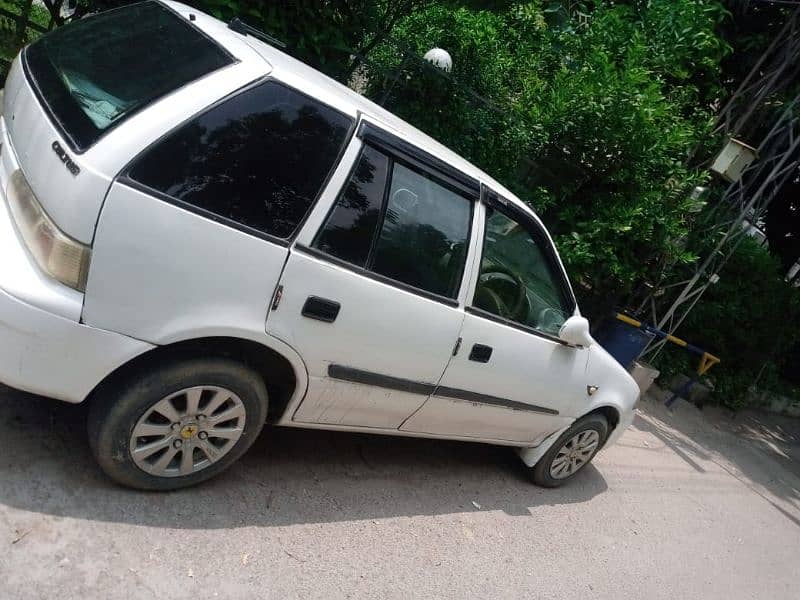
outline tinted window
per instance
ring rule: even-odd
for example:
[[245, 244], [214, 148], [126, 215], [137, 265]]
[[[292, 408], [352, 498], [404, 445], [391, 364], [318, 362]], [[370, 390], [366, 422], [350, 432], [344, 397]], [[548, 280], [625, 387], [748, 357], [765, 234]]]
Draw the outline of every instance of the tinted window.
[[361, 267], [366, 265], [370, 249], [380, 214], [389, 166], [389, 158], [368, 146], [365, 147], [345, 189], [333, 210], [324, 229], [320, 232], [314, 245], [329, 254]]
[[[334, 256], [392, 279], [441, 296], [455, 297], [462, 277], [468, 241], [472, 201], [424, 175], [388, 158], [379, 151], [367, 146], [336, 205], [314, 243], [316, 247]], [[387, 174], [390, 170], [391, 176], [387, 184]]]
[[561, 277], [545, 251], [548, 242], [502, 213], [488, 208], [486, 223], [485, 239], [479, 279], [474, 298], [474, 306], [555, 336], [572, 311], [571, 302], [567, 299]]
[[46, 104], [77, 149], [88, 147], [106, 130], [120, 122], [128, 115], [158, 98], [210, 72], [232, 63], [234, 59], [180, 15], [155, 2], [145, 2], [75, 21], [44, 36], [29, 47], [25, 55], [30, 73], [40, 90], [40, 100]]
[[439, 295], [452, 297], [456, 295], [460, 281], [467, 248], [471, 213], [471, 202], [462, 196], [424, 176], [400, 164], [395, 163], [383, 226], [376, 247], [372, 267], [375, 272], [413, 286]]
[[181, 127], [146, 153], [129, 172], [132, 179], [179, 200], [270, 235], [282, 238], [291, 236], [308, 211], [332, 169], [345, 142], [352, 121], [340, 113], [280, 84], [268, 82], [237, 95], [215, 107]]

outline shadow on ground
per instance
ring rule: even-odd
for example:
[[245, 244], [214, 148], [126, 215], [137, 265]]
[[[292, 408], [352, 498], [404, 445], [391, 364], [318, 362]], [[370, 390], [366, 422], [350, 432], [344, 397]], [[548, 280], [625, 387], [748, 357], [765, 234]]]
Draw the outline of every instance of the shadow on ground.
[[14, 508], [59, 516], [171, 528], [219, 528], [284, 525], [455, 513], [479, 510], [501, 510], [511, 515], [528, 516], [539, 505], [585, 502], [608, 489], [604, 478], [591, 464], [569, 485], [557, 490], [545, 490], [528, 483], [518, 458], [510, 449], [469, 443], [267, 427], [246, 456], [220, 476], [196, 488], [170, 493], [146, 493], [123, 489], [111, 483], [97, 467], [86, 442], [85, 408], [37, 397], [0, 387], [0, 503]]
[[684, 400], [677, 403], [673, 412], [663, 406], [663, 394], [648, 397], [642, 408], [646, 417], [636, 416], [634, 426], [641, 431], [651, 434], [700, 474], [708, 473], [709, 468], [722, 469], [763, 498], [796, 525], [800, 527], [800, 470], [798, 442], [800, 438], [800, 420], [792, 419], [750, 411], [736, 415], [711, 407], [702, 412]]

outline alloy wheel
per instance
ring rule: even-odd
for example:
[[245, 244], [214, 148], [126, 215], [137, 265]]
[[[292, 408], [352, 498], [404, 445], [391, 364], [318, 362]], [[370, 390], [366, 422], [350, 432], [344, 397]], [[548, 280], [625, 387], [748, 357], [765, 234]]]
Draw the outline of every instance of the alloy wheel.
[[557, 453], [550, 466], [550, 476], [555, 479], [564, 479], [572, 475], [589, 462], [598, 447], [600, 440], [600, 434], [593, 429], [588, 429], [578, 433], [569, 439]]
[[176, 477], [188, 475], [202, 470], [217, 462], [233, 448], [243, 433], [246, 416], [245, 406], [237, 395], [225, 388], [213, 386], [196, 386], [183, 389], [164, 397], [145, 411], [132, 430], [129, 446], [131, 456], [137, 467], [152, 475], [162, 477]]

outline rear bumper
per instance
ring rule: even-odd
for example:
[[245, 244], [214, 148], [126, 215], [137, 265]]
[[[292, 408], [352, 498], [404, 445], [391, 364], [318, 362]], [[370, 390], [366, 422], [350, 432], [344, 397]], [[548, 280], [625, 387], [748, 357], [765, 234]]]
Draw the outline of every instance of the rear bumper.
[[8, 177], [18, 166], [6, 133], [2, 116], [0, 116], [0, 251], [0, 382], [22, 390], [71, 402], [81, 402], [98, 383], [120, 365], [154, 346], [119, 334], [86, 326], [79, 322], [84, 295], [42, 274], [19, 238], [9, 213], [5, 196]]
[[95, 386], [120, 365], [154, 346], [119, 334], [89, 327], [42, 310], [15, 298], [0, 289], [0, 382], [18, 389], [74, 403], [83, 401]]

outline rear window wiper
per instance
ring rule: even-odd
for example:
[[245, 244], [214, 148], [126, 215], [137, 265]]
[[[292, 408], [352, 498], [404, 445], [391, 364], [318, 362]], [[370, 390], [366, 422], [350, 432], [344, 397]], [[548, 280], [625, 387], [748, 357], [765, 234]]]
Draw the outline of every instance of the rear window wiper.
[[284, 42], [262, 31], [245, 23], [237, 17], [234, 17], [228, 25], [228, 28], [243, 35], [250, 35], [277, 47], [285, 49], [287, 47]]

